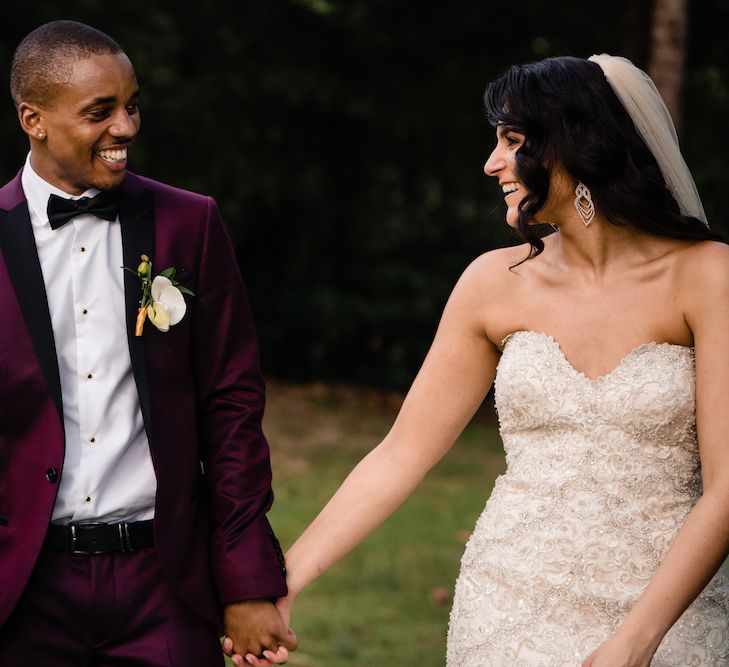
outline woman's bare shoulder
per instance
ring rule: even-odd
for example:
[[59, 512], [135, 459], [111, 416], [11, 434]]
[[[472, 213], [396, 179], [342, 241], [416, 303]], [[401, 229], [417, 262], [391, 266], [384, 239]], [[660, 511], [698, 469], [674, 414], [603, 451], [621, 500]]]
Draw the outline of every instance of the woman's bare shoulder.
[[530, 260], [520, 265], [529, 255], [530, 246], [526, 244], [518, 246], [502, 248], [487, 252], [477, 257], [466, 267], [454, 288], [451, 297], [452, 302], [461, 304], [474, 320], [481, 322], [483, 326], [492, 321], [503, 308], [506, 294], [512, 299], [524, 286], [523, 273], [530, 270], [525, 266], [535, 260]]
[[715, 241], [703, 241], [687, 244], [677, 252], [676, 275], [679, 300], [682, 304], [685, 315], [690, 326], [706, 313], [729, 304], [729, 245]]
[[684, 284], [689, 285], [701, 286], [707, 280], [712, 281], [729, 282], [729, 244], [710, 240], [692, 243], [682, 244], [677, 254], [677, 266]]
[[472, 277], [478, 280], [490, 282], [508, 280], [514, 275], [514, 271], [518, 271], [518, 265], [529, 256], [530, 247], [527, 243], [515, 246], [500, 248], [483, 253], [471, 262], [464, 272], [464, 276]]

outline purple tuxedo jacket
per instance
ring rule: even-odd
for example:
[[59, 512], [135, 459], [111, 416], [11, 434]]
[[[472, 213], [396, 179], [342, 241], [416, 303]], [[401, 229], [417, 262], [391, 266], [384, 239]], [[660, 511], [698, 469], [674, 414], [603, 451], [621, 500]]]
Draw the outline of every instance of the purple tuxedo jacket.
[[[134, 337], [134, 325], [141, 292], [139, 278], [125, 271], [126, 320], [130, 355], [157, 480], [154, 529], [156, 547], [169, 584], [194, 611], [219, 625], [221, 604], [246, 599], [279, 597], [287, 592], [281, 551], [265, 516], [272, 501], [269, 449], [260, 426], [264, 407], [264, 385], [258, 365], [257, 340], [249, 305], [232, 246], [214, 200], [128, 173], [119, 189], [123, 195], [119, 213], [125, 266], [136, 268], [143, 253], [151, 257], [155, 273], [174, 265], [179, 282], [193, 291], [184, 319], [164, 334], [147, 322], [142, 337]], [[55, 500], [64, 458], [64, 434], [59, 373], [45, 289], [19, 173], [0, 193], [0, 625], [6, 620], [22, 594], [42, 545]]]

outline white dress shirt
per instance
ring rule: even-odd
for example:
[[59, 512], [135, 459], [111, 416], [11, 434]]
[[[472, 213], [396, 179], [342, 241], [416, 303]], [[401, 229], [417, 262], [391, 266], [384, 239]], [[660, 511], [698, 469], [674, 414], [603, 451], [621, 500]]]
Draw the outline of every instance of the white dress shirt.
[[[22, 175], [22, 184], [27, 200], [46, 291], [60, 373], [66, 443], [63, 469], [52, 519], [54, 523], [94, 521], [112, 522], [153, 518], [156, 481], [132, 369], [127, 337], [122, 242], [119, 221], [110, 222], [89, 214], [76, 217], [55, 231], [50, 226], [47, 215], [47, 204], [50, 193], [69, 198], [68, 194], [46, 182], [32, 170], [29, 154]], [[98, 191], [91, 188], [80, 196], [93, 197]]]

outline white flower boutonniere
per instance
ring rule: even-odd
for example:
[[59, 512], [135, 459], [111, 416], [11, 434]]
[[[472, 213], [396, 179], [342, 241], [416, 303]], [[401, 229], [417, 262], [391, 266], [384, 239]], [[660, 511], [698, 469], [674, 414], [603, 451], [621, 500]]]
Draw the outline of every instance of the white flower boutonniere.
[[141, 255], [141, 262], [135, 271], [126, 267], [122, 267], [140, 277], [142, 288], [142, 295], [136, 321], [135, 333], [137, 337], [141, 336], [146, 318], [160, 331], [167, 332], [171, 326], [176, 325], [184, 316], [187, 309], [183, 294], [194, 296], [194, 293], [175, 280], [176, 269], [172, 267], [167, 268], [152, 279], [152, 263], [148, 255]]

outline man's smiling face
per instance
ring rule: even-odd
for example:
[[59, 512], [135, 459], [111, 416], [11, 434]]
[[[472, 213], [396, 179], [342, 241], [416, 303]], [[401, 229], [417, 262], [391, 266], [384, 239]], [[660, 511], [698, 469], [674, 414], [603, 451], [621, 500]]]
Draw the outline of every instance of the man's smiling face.
[[33, 169], [45, 180], [71, 195], [80, 194], [91, 187], [107, 190], [117, 187], [122, 181], [126, 170], [128, 150], [140, 127], [140, 116], [138, 104], [139, 90], [134, 70], [127, 56], [123, 53], [111, 54], [89, 55], [73, 64], [71, 75], [68, 80], [55, 86], [51, 104], [37, 108], [38, 120], [35, 128], [45, 135], [43, 140], [34, 145], [31, 158]]

